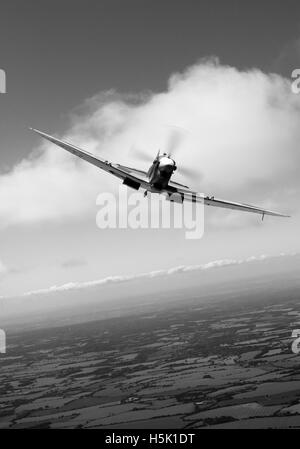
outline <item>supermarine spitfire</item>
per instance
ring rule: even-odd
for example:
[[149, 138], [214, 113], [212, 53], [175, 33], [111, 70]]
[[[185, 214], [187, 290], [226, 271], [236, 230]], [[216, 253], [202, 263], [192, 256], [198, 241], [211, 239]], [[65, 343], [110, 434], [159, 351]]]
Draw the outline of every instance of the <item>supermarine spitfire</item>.
[[195, 191], [184, 185], [171, 180], [174, 173], [177, 169], [177, 165], [170, 152], [162, 153], [159, 151], [147, 172], [137, 169], [110, 162], [79, 148], [72, 144], [49, 135], [36, 129], [30, 128], [30, 129], [49, 141], [82, 159], [121, 179], [124, 184], [136, 190], [141, 188], [145, 190], [145, 196], [149, 192], [164, 194], [168, 200], [178, 202], [189, 201], [203, 203], [208, 206], [212, 206], [231, 209], [259, 214], [264, 218], [265, 215], [284, 217], [289, 216], [280, 213], [243, 203], [236, 202], [218, 199], [213, 196], [207, 196]]

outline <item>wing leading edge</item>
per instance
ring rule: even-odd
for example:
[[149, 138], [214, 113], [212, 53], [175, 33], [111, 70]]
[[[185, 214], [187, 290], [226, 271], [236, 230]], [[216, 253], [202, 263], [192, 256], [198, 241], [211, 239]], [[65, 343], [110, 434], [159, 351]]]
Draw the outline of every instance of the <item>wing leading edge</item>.
[[131, 187], [137, 188], [141, 187], [145, 189], [149, 189], [150, 185], [146, 178], [146, 173], [140, 170], [132, 169], [128, 167], [123, 166], [119, 164], [114, 164], [90, 153], [79, 148], [65, 141], [56, 138], [34, 128], [29, 129], [33, 131], [38, 134], [42, 137], [69, 152], [99, 168], [125, 181], [125, 182], [132, 183]]

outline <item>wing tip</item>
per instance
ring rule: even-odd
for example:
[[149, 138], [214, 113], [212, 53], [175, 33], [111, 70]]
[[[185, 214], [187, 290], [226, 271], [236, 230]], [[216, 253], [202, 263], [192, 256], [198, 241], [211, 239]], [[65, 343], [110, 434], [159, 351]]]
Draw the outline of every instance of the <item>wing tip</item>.
[[42, 133], [38, 130], [32, 127], [29, 127], [28, 129], [33, 132], [38, 133], [36, 134], [40, 134]]
[[275, 212], [277, 213], [270, 213], [272, 214], [265, 212], [267, 213], [263, 213], [261, 214], [262, 216], [269, 215], [270, 215], [283, 218], [290, 218], [293, 216], [279, 213]]

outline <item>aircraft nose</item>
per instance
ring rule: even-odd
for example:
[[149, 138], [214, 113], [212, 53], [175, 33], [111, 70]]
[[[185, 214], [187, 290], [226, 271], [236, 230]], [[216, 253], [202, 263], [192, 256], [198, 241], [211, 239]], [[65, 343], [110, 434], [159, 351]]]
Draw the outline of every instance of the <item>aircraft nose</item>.
[[162, 165], [164, 166], [160, 166], [159, 169], [161, 176], [165, 178], [169, 178], [172, 174], [174, 169], [174, 166], [172, 165]]
[[174, 170], [175, 164], [173, 160], [171, 158], [167, 157], [162, 157], [159, 162], [160, 170], [162, 171], [166, 171], [170, 172]]
[[170, 164], [168, 165], [160, 165], [160, 171], [172, 171], [174, 167], [174, 166]]

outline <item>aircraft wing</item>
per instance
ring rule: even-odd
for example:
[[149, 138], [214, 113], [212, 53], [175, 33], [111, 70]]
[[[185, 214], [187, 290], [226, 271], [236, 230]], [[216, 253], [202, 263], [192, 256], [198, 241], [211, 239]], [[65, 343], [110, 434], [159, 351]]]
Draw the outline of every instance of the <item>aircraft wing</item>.
[[178, 188], [178, 187], [188, 189], [186, 190], [191, 191], [189, 187], [179, 183], [172, 180], [170, 180], [169, 183], [169, 185], [173, 187]]
[[[143, 188], [147, 190], [152, 190], [147, 177], [147, 173], [141, 170], [136, 169], [117, 164], [112, 163], [81, 149], [65, 141], [56, 138], [36, 129], [30, 128], [30, 129], [49, 141], [59, 146], [67, 151], [113, 175], [123, 180], [124, 184], [136, 189]], [[188, 188], [188, 187], [170, 180], [168, 188], [161, 192], [167, 194], [168, 199], [176, 197], [175, 201], [182, 202], [183, 200], [202, 203], [208, 206], [212, 206], [232, 209], [264, 215], [269, 215], [283, 217], [290, 217], [283, 214], [247, 204], [223, 200], [203, 195]]]
[[33, 131], [49, 141], [59, 146], [65, 150], [92, 164], [113, 175], [123, 180], [125, 184], [133, 188], [137, 189], [141, 187], [145, 189], [149, 189], [150, 187], [146, 172], [117, 164], [112, 163], [92, 154], [77, 147], [65, 141], [56, 138], [47, 134], [36, 129], [30, 128]]
[[139, 177], [143, 179], [148, 180], [148, 176], [146, 171], [141, 170], [129, 167], [119, 164], [114, 164], [117, 166], [125, 172], [132, 175]]
[[230, 209], [253, 213], [259, 214], [263, 216], [268, 215], [282, 217], [289, 217], [289, 215], [284, 215], [284, 214], [243, 203], [236, 202], [220, 199], [213, 197], [206, 196], [197, 192], [193, 191], [188, 188], [179, 188], [181, 187], [174, 188], [175, 186], [165, 190], [168, 195], [174, 195], [175, 201], [179, 202], [178, 199], [179, 195], [181, 198], [181, 202], [185, 200], [185, 201], [196, 202], [211, 206]]

